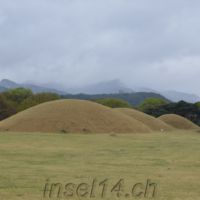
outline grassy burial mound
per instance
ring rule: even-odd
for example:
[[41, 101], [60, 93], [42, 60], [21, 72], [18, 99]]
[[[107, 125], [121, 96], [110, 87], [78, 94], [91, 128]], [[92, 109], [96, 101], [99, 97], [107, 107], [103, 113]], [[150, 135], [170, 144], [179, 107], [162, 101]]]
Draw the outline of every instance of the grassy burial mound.
[[174, 114], [167, 114], [163, 115], [157, 118], [168, 124], [178, 129], [199, 129], [199, 127], [187, 119], [181, 116]]
[[108, 107], [90, 101], [80, 100], [66, 99], [68, 100], [58, 100], [45, 103], [36, 106], [28, 109], [17, 114], [0, 122], [0, 131], [17, 132], [46, 132], [57, 133], [61, 132], [74, 133], [108, 133], [112, 132], [121, 133], [149, 133], [153, 131], [139, 121], [133, 119], [130, 117]]
[[139, 121], [144, 124], [150, 128], [155, 131], [158, 131], [162, 129], [165, 131], [166, 130], [175, 130], [175, 128], [164, 122], [158, 119], [144, 113], [133, 109], [125, 108], [117, 108], [114, 110], [116, 110], [131, 117], [136, 120]]

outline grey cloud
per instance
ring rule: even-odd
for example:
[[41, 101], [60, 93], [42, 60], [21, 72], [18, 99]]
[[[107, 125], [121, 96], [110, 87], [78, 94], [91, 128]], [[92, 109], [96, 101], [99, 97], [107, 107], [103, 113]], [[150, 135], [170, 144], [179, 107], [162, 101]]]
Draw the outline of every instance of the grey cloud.
[[[156, 89], [173, 89], [175, 85], [178, 90], [197, 91], [196, 87], [198, 80], [189, 83], [184, 80], [188, 77], [192, 79], [196, 78], [199, 72], [198, 67], [200, 63], [199, 56], [200, 52], [199, 48], [200, 14], [199, 12], [200, 4], [199, 0], [175, 0], [151, 1], [143, 0], [139, 1], [117, 0], [73, 0], [66, 1], [62, 0], [54, 1], [55, 0], [32, 1], [18, 0], [20, 1], [9, 0], [7, 1], [1, 1], [0, 16], [0, 79], [7, 78], [13, 79], [13, 81], [22, 82], [29, 79], [41, 82], [48, 82], [57, 81], [70, 86], [77, 86], [90, 84], [106, 80], [110, 80], [118, 78], [129, 86], [134, 85], [139, 85], [145, 87], [150, 86]], [[190, 68], [191, 72], [188, 75], [188, 70], [181, 69], [181, 65]], [[190, 62], [185, 58], [189, 58]], [[180, 70], [173, 70], [175, 68]]]

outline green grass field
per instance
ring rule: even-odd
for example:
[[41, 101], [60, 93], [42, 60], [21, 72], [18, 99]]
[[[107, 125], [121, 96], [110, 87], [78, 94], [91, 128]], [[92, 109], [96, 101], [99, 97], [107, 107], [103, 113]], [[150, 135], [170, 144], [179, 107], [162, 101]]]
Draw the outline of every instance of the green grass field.
[[[167, 200], [200, 199], [200, 133], [194, 130], [189, 131], [159, 132], [152, 134], [117, 135], [115, 136], [95, 134], [56, 134], [16, 133], [0, 133], [0, 200], [30, 200], [57, 199], [58, 187], [51, 191], [51, 198], [49, 197], [50, 189], [52, 183], [60, 183], [60, 199], [102, 199], [102, 193], [105, 199], [120, 199], [117, 197], [118, 193], [121, 199], [165, 199]], [[148, 187], [145, 198], [144, 196], [146, 185], [148, 179], [151, 179], [151, 183], [156, 183], [156, 196], [152, 197], [154, 185]], [[132, 192], [132, 187], [138, 183], [143, 184], [135, 186], [133, 193], [137, 195], [142, 192], [141, 197], [133, 197]], [[43, 197], [45, 185], [49, 178], [49, 185], [46, 190], [46, 197]], [[92, 197], [90, 197], [94, 178], [96, 180], [93, 189]], [[119, 182], [119, 184], [111, 192], [112, 188]], [[69, 183], [75, 184], [67, 185], [67, 190], [64, 186]], [[74, 195], [71, 197], [65, 197], [68, 195]], [[82, 197], [83, 193], [86, 196]], [[103, 183], [99, 186], [102, 181]]]

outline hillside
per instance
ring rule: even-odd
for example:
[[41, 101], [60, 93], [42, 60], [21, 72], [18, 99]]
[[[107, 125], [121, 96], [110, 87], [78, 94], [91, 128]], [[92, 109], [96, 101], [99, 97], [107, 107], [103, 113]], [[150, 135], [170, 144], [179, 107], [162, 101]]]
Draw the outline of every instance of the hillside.
[[98, 94], [94, 95], [82, 94], [83, 93], [74, 95], [70, 94], [65, 95], [61, 95], [61, 99], [73, 99], [88, 100], [102, 98], [109, 98], [120, 99], [126, 101], [131, 105], [139, 105], [148, 98], [163, 99], [169, 103], [171, 103], [171, 101], [163, 96], [162, 95], [150, 92], [139, 92], [135, 93], [125, 93], [121, 94], [117, 93], [113, 94]]
[[19, 132], [41, 132], [60, 133], [63, 129], [69, 133], [108, 133], [112, 132], [121, 133], [149, 133], [153, 131], [145, 125], [138, 121], [133, 119], [130, 117], [112, 109], [94, 102], [81, 100], [57, 100], [55, 101], [47, 102], [28, 109], [19, 113], [0, 122], [0, 131]]
[[178, 129], [199, 129], [199, 126], [196, 125], [187, 119], [181, 116], [174, 114], [165, 114], [167, 115], [163, 115], [157, 118], [160, 120], [161, 120], [166, 123]]
[[160, 131], [162, 129], [165, 131], [171, 131], [176, 130], [175, 128], [164, 122], [158, 119], [144, 113], [133, 109], [125, 108], [116, 108], [113, 110], [117, 110], [117, 111], [127, 115], [138, 121], [139, 121], [147, 126], [153, 130], [158, 131]]

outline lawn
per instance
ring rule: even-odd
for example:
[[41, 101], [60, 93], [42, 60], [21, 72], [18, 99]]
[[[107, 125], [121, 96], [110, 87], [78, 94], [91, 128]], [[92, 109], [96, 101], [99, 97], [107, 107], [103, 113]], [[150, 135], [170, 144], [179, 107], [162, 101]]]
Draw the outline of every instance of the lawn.
[[[200, 133], [194, 130], [180, 131], [169, 132], [157, 132], [149, 134], [118, 135], [114, 136], [97, 134], [51, 134], [46, 133], [42, 134], [32, 133], [0, 133], [0, 200], [30, 200], [57, 199], [58, 192], [60, 196], [59, 199], [118, 199], [140, 199], [185, 200], [200, 199]], [[53, 184], [60, 183], [53, 187]], [[46, 185], [46, 193], [44, 191]], [[140, 198], [136, 196], [140, 194]]]

